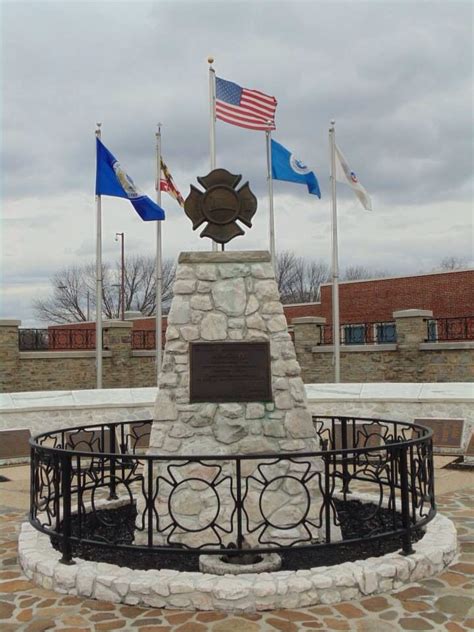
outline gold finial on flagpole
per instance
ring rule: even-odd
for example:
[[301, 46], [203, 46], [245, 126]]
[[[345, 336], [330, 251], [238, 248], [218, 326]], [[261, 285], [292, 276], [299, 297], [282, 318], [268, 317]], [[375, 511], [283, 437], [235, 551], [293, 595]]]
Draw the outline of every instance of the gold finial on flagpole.
[[96, 128], [95, 133], [97, 137], [100, 137], [101, 135], [101, 128], [102, 124], [101, 122], [97, 122], [96, 124]]
[[212, 65], [214, 61], [214, 57], [210, 56], [209, 55], [207, 60], [210, 65]]

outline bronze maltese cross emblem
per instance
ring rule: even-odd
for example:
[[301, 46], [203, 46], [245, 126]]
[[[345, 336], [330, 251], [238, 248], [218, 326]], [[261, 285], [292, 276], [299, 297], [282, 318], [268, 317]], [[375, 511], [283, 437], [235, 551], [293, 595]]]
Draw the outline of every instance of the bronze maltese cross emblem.
[[251, 220], [257, 209], [257, 199], [250, 189], [248, 182], [236, 191], [236, 187], [242, 179], [241, 175], [232, 174], [225, 169], [220, 168], [212, 171], [206, 176], [196, 178], [205, 190], [204, 194], [191, 184], [191, 190], [185, 201], [184, 208], [187, 215], [193, 223], [193, 230], [197, 229], [202, 223], [207, 222], [204, 230], [200, 233], [200, 237], [208, 237], [221, 244], [225, 244], [235, 237], [245, 233], [237, 223], [237, 220], [251, 228]]

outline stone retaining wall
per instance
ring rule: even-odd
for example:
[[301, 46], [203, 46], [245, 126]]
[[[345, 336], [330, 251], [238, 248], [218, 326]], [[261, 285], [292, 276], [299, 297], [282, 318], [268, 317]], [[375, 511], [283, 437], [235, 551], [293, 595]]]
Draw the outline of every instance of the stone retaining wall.
[[[346, 382], [474, 382], [474, 341], [426, 343], [427, 321], [432, 318], [432, 312], [428, 310], [404, 310], [393, 313], [397, 338], [397, 342], [392, 344], [341, 345], [340, 363], [341, 367], [341, 381]], [[302, 369], [302, 373], [305, 383], [326, 383], [334, 376], [333, 345], [321, 345], [322, 329], [327, 321], [322, 317], [303, 317], [292, 320], [296, 353]]]
[[19, 562], [26, 576], [43, 588], [61, 593], [132, 605], [172, 608], [194, 608], [200, 610], [221, 610], [235, 612], [250, 612], [280, 608], [294, 608], [320, 604], [332, 604], [399, 588], [406, 583], [413, 582], [439, 573], [454, 559], [457, 549], [456, 531], [452, 521], [438, 514], [427, 526], [425, 536], [414, 544], [415, 553], [405, 557], [396, 552], [379, 557], [328, 567], [323, 566], [307, 570], [285, 571], [237, 576], [227, 575], [221, 576], [196, 572], [181, 572], [169, 569], [141, 571], [104, 563], [97, 563], [76, 558], [73, 566], [65, 566], [59, 562], [61, 554], [52, 547], [48, 536], [35, 530], [29, 523], [23, 523], [19, 539]]
[[[344, 415], [364, 417], [375, 417], [412, 422], [416, 419], [427, 418], [448, 418], [465, 419], [462, 447], [466, 449], [474, 426], [474, 393], [470, 384], [461, 383], [439, 384], [347, 384], [305, 384], [309, 408], [314, 415]], [[28, 428], [33, 435], [50, 430], [84, 424], [103, 423], [110, 421], [143, 420], [152, 419], [157, 387], [151, 388], [89, 390], [0, 394], [0, 429]]]
[[[344, 382], [474, 382], [474, 342], [426, 343], [426, 315], [418, 316], [414, 312], [432, 313], [425, 310], [407, 310], [396, 313], [397, 344], [341, 345], [341, 377]], [[20, 321], [0, 320], [0, 392], [32, 391], [95, 388], [95, 351], [20, 352], [18, 348], [18, 329]], [[104, 321], [105, 350], [103, 354], [103, 388], [129, 388], [153, 386], [156, 382], [155, 352], [151, 351], [133, 351], [131, 344], [131, 321]], [[325, 383], [331, 380], [334, 373], [332, 356], [333, 348], [329, 345], [320, 345], [322, 326], [326, 320], [316, 317], [306, 317], [293, 320], [294, 339], [297, 359], [302, 369], [304, 383]], [[406, 318], [399, 315], [407, 312]]]

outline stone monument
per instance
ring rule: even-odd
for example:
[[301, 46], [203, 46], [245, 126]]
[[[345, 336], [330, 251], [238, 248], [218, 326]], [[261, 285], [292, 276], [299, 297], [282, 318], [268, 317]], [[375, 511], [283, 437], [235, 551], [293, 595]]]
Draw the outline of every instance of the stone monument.
[[[206, 459], [186, 462], [176, 461], [175, 468], [164, 462], [154, 473], [157, 483], [155, 506], [156, 518], [163, 527], [157, 530], [155, 542], [165, 541], [196, 545], [218, 544], [217, 523], [222, 526], [221, 541], [226, 544], [236, 540], [232, 518], [236, 463], [233, 459], [210, 462], [213, 455], [273, 454], [275, 458], [262, 462], [259, 458], [241, 460], [242, 477], [246, 477], [244, 508], [250, 525], [265, 522], [264, 537], [258, 528], [248, 543], [253, 546], [265, 541], [282, 542], [298, 539], [316, 541], [324, 532], [317, 500], [323, 487], [321, 459], [317, 458], [278, 458], [281, 453], [315, 452], [320, 448], [307, 404], [304, 385], [280, 299], [270, 255], [268, 251], [230, 251], [226, 252], [182, 252], [179, 257], [168, 324], [161, 372], [148, 453], [166, 456], [205, 455]], [[226, 201], [225, 217], [232, 222], [240, 214], [250, 221], [250, 214], [244, 212], [253, 195], [245, 184], [242, 200], [226, 190], [224, 197], [210, 187], [213, 214], [208, 213], [194, 190], [190, 196], [195, 219], [214, 219], [221, 239], [225, 233], [215, 203]], [[306, 514], [314, 528], [300, 521]], [[231, 213], [228, 208], [235, 202], [236, 208]], [[205, 181], [214, 181], [211, 173]], [[228, 234], [236, 236], [233, 228]], [[200, 222], [193, 220], [196, 229]]]

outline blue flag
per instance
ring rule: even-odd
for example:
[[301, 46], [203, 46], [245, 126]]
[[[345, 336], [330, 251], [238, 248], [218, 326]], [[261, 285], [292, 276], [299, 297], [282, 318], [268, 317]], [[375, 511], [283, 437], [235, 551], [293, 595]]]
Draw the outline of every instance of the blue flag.
[[97, 161], [96, 176], [96, 195], [105, 195], [124, 198], [130, 201], [142, 220], [146, 221], [161, 220], [165, 220], [165, 214], [163, 209], [137, 188], [133, 181], [122, 168], [120, 164], [107, 148], [102, 143], [99, 138], [96, 138]]
[[293, 154], [280, 144], [272, 139], [271, 144], [272, 172], [273, 179], [277, 180], [281, 180], [303, 184], [306, 184], [309, 193], [321, 197], [318, 181], [314, 172], [310, 171], [308, 167]]

